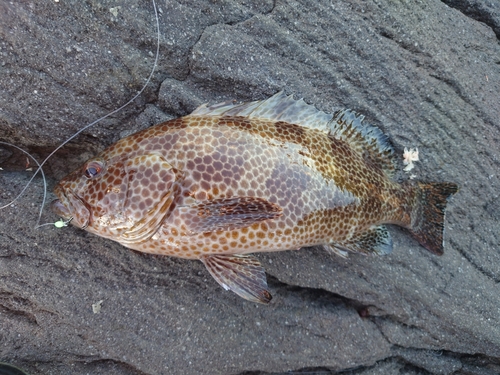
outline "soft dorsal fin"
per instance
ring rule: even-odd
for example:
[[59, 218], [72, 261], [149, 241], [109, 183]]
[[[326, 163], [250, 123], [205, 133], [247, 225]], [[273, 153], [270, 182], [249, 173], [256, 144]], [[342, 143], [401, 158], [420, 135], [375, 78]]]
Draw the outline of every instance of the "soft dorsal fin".
[[389, 176], [393, 175], [395, 168], [394, 151], [388, 140], [379, 128], [369, 124], [363, 123], [364, 116], [359, 115], [348, 109], [338, 111], [334, 114], [329, 114], [319, 110], [315, 106], [305, 103], [303, 99], [295, 100], [292, 95], [288, 96], [282, 91], [265, 100], [236, 104], [232, 102], [225, 102], [209, 106], [205, 104], [197, 108], [190, 116], [240, 116], [248, 118], [257, 118], [275, 122], [280, 121], [298, 125], [311, 129], [316, 129], [328, 133], [331, 137], [345, 141], [358, 153], [373, 164], [386, 172]]
[[387, 136], [377, 127], [363, 122], [364, 116], [348, 109], [336, 111], [333, 117], [330, 136], [337, 139], [341, 139], [349, 143], [350, 146], [366, 159], [386, 172], [389, 176], [393, 175], [396, 168], [396, 163], [394, 155], [394, 150]]

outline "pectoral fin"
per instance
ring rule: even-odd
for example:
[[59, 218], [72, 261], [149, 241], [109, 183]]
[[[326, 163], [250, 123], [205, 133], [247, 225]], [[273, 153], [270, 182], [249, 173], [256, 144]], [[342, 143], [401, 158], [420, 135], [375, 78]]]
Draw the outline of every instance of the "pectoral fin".
[[[391, 236], [386, 227], [381, 225], [372, 228], [368, 230], [348, 241], [337, 244], [337, 243], [331, 245], [337, 250], [345, 250], [356, 253], [383, 255], [391, 253], [393, 245]], [[335, 252], [340, 255], [336, 250]]]
[[181, 207], [179, 209], [181, 218], [183, 219], [187, 229], [195, 233], [237, 229], [249, 226], [257, 222], [280, 217], [282, 213], [281, 207], [264, 199], [255, 197], [235, 197], [233, 198], [214, 199], [191, 206]]
[[237, 294], [241, 297], [250, 301], [267, 304], [271, 301], [272, 297], [268, 289], [265, 272], [259, 261], [254, 257], [250, 255], [204, 255], [199, 259], [203, 262], [210, 273], [221, 286], [226, 290], [230, 290]]

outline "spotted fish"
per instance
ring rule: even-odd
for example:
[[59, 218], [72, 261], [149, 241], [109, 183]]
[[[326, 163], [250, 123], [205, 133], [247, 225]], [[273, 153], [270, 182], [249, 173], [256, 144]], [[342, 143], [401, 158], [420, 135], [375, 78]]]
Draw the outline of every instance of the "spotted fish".
[[288, 250], [319, 245], [332, 253], [344, 256], [349, 252], [369, 254], [386, 254], [392, 252], [392, 239], [384, 224], [395, 224], [406, 228], [426, 248], [438, 255], [443, 254], [443, 222], [447, 198], [457, 191], [457, 185], [450, 183], [398, 183], [391, 180], [396, 165], [393, 150], [384, 134], [376, 127], [363, 123], [363, 117], [347, 109], [328, 114], [281, 92], [268, 99], [241, 104], [227, 103], [199, 107], [192, 114], [151, 127], [118, 141], [59, 182], [55, 189], [58, 199], [51, 204], [54, 212], [76, 226], [141, 252], [201, 260], [218, 283], [248, 300], [265, 303], [271, 300], [264, 269], [251, 253]]

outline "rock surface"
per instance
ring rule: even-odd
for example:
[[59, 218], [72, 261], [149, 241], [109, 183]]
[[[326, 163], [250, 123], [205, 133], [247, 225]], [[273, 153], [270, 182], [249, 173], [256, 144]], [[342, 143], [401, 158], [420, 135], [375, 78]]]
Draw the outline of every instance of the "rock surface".
[[[125, 135], [168, 118], [185, 115], [204, 102], [261, 100], [283, 89], [327, 111], [347, 107], [355, 109], [390, 136], [398, 153], [405, 147], [419, 147], [421, 160], [414, 172], [419, 180], [454, 181], [462, 188], [449, 204], [446, 226], [446, 248], [443, 257], [434, 257], [398, 228], [390, 228], [396, 245], [392, 255], [380, 258], [351, 255], [348, 260], [331, 257], [317, 249], [258, 255], [267, 269], [274, 300], [269, 306], [255, 305], [221, 289], [199, 262], [139, 254], [75, 228], [55, 229], [52, 225], [33, 230], [42, 196], [42, 183], [39, 177], [17, 203], [0, 211], [0, 360], [15, 364], [34, 374], [230, 374], [301, 373], [328, 374], [347, 369], [353, 374], [496, 374], [500, 372], [500, 178], [500, 44], [500, 4], [478, 0], [442, 1], [252, 1], [160, 1], [160, 62], [145, 92], [127, 108], [83, 132], [47, 162], [46, 172], [50, 186], [95, 153]], [[130, 0], [125, 3], [105, 0], [24, 2], [0, 0], [0, 140], [17, 144], [41, 158], [82, 127], [126, 102], [141, 88], [153, 64], [156, 47], [154, 12], [149, 0]], [[0, 153], [0, 203], [8, 203], [30, 178], [24, 154], [2, 146]], [[43, 222], [57, 220], [46, 208]], [[101, 301], [100, 314], [94, 313], [91, 306]]]

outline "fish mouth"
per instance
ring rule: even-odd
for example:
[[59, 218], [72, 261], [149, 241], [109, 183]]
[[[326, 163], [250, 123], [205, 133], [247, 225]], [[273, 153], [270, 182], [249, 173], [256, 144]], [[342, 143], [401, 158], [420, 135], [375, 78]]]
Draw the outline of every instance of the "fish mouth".
[[84, 229], [89, 225], [90, 219], [90, 211], [86, 204], [75, 194], [70, 191], [64, 191], [60, 188], [56, 188], [55, 193], [59, 199], [52, 201], [50, 205], [53, 212], [62, 218], [66, 221], [71, 220], [72, 224], [83, 229]]
[[71, 214], [68, 208], [58, 199], [56, 199], [51, 202], [50, 206], [52, 211], [57, 215], [65, 220], [68, 220], [72, 218]]

